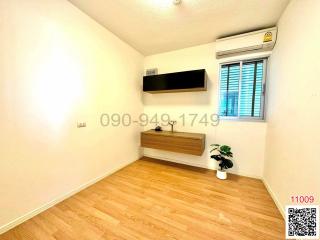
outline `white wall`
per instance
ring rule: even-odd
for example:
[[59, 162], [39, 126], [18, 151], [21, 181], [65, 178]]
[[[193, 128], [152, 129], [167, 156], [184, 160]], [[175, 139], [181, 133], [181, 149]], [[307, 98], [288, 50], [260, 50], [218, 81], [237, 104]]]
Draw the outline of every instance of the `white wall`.
[[[99, 119], [101, 112], [127, 112], [135, 116], [143, 111], [140, 86], [143, 67], [143, 56], [96, 23], [66, 0], [0, 0], [0, 140], [0, 232], [11, 226], [10, 222], [52, 201], [61, 199], [68, 193], [99, 177], [109, 173], [139, 158], [139, 141], [140, 127], [134, 125], [123, 128], [104, 128], [100, 126]], [[77, 129], [77, 121], [87, 121], [87, 128]]]
[[[320, 35], [320, 2], [316, 0], [292, 1], [279, 22], [278, 42], [271, 58], [268, 82], [268, 106], [267, 110], [268, 124], [264, 122], [222, 121], [217, 127], [205, 126], [197, 121], [194, 126], [190, 126], [191, 117], [187, 117], [187, 124], [182, 126], [181, 114], [212, 114], [217, 112], [218, 90], [218, 63], [214, 55], [215, 43], [145, 57], [144, 69], [156, 67], [162, 73], [206, 68], [209, 78], [207, 92], [151, 94], [145, 93], [141, 96], [141, 79], [143, 67], [143, 56], [96, 23], [65, 0], [1, 0], [0, 5], [0, 131], [0, 232], [14, 225], [14, 221], [39, 208], [62, 198], [99, 178], [139, 158], [139, 136], [141, 128], [134, 124], [130, 127], [104, 128], [100, 126], [99, 119], [101, 113], [130, 113], [136, 120], [143, 111], [151, 117], [155, 114], [167, 113], [178, 122], [177, 130], [206, 133], [206, 152], [200, 157], [149, 149], [144, 150], [144, 155], [209, 168], [215, 168], [216, 163], [210, 159], [209, 146], [212, 142], [231, 145], [234, 151], [235, 165], [231, 171], [238, 174], [259, 177], [263, 177], [281, 208], [290, 202], [290, 195], [313, 194], [319, 203], [319, 158], [317, 152], [320, 133], [318, 122], [320, 118], [319, 97], [319, 66], [318, 62]], [[87, 121], [87, 128], [79, 129], [75, 127], [78, 121]], [[155, 127], [149, 124], [145, 129]]]
[[291, 195], [314, 195], [318, 204], [320, 203], [320, 159], [319, 154], [320, 132], [319, 122], [320, 118], [320, 68], [319, 64], [320, 48], [320, 0], [297, 0], [290, 3], [278, 23], [279, 30], [278, 39], [270, 63], [268, 90], [268, 119], [266, 147], [266, 160], [264, 174], [265, 181], [273, 193], [279, 207], [283, 210], [286, 204], [291, 204]]
[[[208, 91], [204, 92], [194, 92], [153, 94], [143, 93], [144, 111], [150, 118], [157, 113], [160, 119], [161, 114], [168, 113], [172, 119], [177, 120], [179, 124], [174, 128], [179, 131], [186, 131], [204, 133], [206, 134], [206, 149], [204, 153], [201, 157], [150, 149], [144, 149], [144, 155], [177, 162], [214, 169], [216, 165], [215, 161], [211, 159], [209, 154], [210, 144], [217, 143], [230, 145], [234, 152], [235, 167], [229, 171], [242, 175], [252, 176], [261, 178], [263, 170], [265, 146], [266, 122], [225, 121], [221, 121], [217, 127], [207, 126], [196, 121], [193, 127], [190, 123], [193, 117], [188, 117], [185, 126], [182, 126], [182, 119], [178, 117], [183, 114], [188, 115], [188, 114], [197, 113], [201, 116], [208, 113], [208, 116], [218, 111], [218, 90], [219, 64], [215, 57], [215, 44], [211, 43], [205, 45], [149, 56], [145, 58], [144, 65], [144, 69], [153, 68], [158, 68], [159, 73], [163, 73], [190, 70], [201, 69], [205, 68], [208, 74]], [[144, 129], [154, 128], [156, 126], [151, 124]], [[164, 129], [170, 129], [170, 126]]]

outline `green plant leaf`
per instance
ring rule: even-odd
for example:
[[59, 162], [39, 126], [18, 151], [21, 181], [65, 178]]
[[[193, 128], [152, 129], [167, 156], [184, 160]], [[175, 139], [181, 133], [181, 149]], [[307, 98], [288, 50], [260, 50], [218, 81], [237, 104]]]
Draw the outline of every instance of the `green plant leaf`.
[[231, 147], [227, 145], [211, 144], [210, 146], [214, 147], [210, 150], [210, 153], [216, 150], [217, 152], [218, 150], [219, 154], [214, 154], [210, 156], [213, 159], [220, 162], [219, 165], [223, 171], [223, 169], [233, 168], [233, 163], [231, 159], [228, 159], [233, 157], [233, 153], [231, 151]]
[[230, 147], [226, 145], [223, 145], [220, 147], [221, 151], [222, 151], [227, 153], [231, 151], [231, 147]]
[[220, 144], [212, 144], [209, 146], [220, 146]]
[[233, 162], [231, 160], [227, 159], [223, 159], [219, 165], [222, 169], [228, 169], [233, 167]]

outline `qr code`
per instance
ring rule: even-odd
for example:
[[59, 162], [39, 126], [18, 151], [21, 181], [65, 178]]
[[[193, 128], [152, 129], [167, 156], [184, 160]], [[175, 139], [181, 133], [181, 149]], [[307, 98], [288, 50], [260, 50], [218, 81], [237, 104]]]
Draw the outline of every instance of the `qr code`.
[[290, 206], [286, 206], [286, 239], [319, 239], [319, 206], [301, 206], [294, 205]]

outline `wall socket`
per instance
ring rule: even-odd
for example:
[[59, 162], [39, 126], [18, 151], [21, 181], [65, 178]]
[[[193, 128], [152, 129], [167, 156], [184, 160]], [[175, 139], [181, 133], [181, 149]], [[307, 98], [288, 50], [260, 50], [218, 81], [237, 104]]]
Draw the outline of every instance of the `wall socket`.
[[78, 128], [81, 128], [86, 127], [86, 122], [78, 122], [77, 125]]

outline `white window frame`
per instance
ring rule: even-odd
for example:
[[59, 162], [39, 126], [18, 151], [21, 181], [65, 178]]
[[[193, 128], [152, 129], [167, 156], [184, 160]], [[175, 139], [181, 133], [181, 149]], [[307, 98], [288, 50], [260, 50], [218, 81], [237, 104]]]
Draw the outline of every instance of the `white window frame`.
[[[217, 110], [218, 108], [218, 114], [220, 114], [220, 102], [221, 98], [220, 94], [221, 74], [221, 69], [222, 65], [226, 65], [231, 64], [240, 63], [240, 73], [239, 86], [238, 107], [238, 116], [219, 116], [220, 120], [224, 120], [255, 121], [265, 121], [266, 97], [266, 85], [267, 73], [268, 61], [268, 57], [264, 56], [266, 57], [248, 58], [221, 62], [219, 63], [218, 90], [218, 105]], [[263, 88], [262, 91], [261, 107], [260, 111], [262, 116], [258, 117], [243, 117], [239, 116], [240, 114], [240, 102], [241, 92], [242, 70], [242, 66], [244, 62], [259, 61], [262, 60], [263, 62], [263, 70], [264, 72], [262, 84]]]

